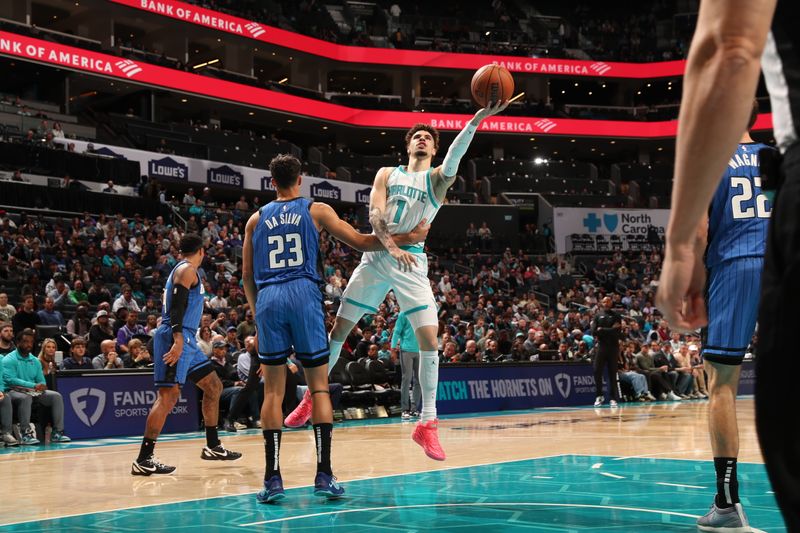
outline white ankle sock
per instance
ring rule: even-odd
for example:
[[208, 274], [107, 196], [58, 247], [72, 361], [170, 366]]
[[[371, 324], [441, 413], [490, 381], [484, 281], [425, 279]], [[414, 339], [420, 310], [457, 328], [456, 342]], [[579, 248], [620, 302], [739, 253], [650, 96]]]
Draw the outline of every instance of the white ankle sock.
[[428, 351], [420, 350], [420, 365], [419, 372], [422, 397], [422, 405], [421, 422], [427, 422], [435, 419], [437, 415], [436, 404], [436, 400], [438, 384], [439, 359], [437, 351]]

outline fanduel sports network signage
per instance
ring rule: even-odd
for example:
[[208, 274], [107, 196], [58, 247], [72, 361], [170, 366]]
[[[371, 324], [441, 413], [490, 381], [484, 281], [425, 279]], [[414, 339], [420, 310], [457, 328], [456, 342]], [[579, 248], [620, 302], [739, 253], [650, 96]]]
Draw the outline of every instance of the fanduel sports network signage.
[[[68, 69], [115, 78], [139, 84], [184, 92], [245, 105], [359, 127], [406, 129], [420, 122], [427, 122], [442, 130], [456, 131], [462, 129], [473, 117], [469, 115], [366, 110], [358, 109], [208, 77], [83, 49], [0, 31], [0, 54]], [[479, 127], [479, 131], [510, 134], [536, 134], [626, 138], [658, 138], [675, 137], [678, 121], [646, 122], [500, 116], [485, 119]], [[760, 115], [753, 129], [762, 130], [771, 128], [771, 114]]]
[[[94, 438], [139, 435], [143, 432], [147, 416], [158, 392], [154, 387], [152, 372], [130, 374], [126, 373], [105, 372], [101, 374], [81, 374], [69, 375], [61, 373], [57, 376], [56, 387], [64, 400], [64, 416], [65, 432], [74, 438]], [[199, 423], [196, 387], [188, 382], [181, 390], [181, 396], [166, 421], [164, 432], [183, 432], [196, 431]]]
[[417, 67], [475, 70], [489, 63], [501, 64], [512, 72], [593, 77], [650, 78], [682, 76], [685, 68], [685, 60], [647, 63], [643, 64], [501, 56], [455, 53], [347, 46], [332, 43], [175, 0], [110, 0], [111, 2], [204, 27], [342, 62], [378, 64]]
[[651, 209], [647, 210], [625, 209], [581, 208], [553, 208], [553, 222], [556, 251], [560, 253], [566, 253], [571, 250], [570, 242], [573, 235], [588, 235], [593, 241], [598, 236], [610, 237], [611, 235], [624, 236], [633, 236], [637, 235], [646, 237], [653, 227], [663, 239], [668, 222], [670, 210], [664, 209]]

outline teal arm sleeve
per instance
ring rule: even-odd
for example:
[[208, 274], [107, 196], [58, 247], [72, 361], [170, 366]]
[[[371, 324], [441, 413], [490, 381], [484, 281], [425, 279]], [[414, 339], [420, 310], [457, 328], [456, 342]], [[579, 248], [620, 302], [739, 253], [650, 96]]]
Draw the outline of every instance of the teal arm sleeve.
[[443, 162], [443, 172], [446, 177], [452, 177], [456, 175], [461, 158], [464, 156], [477, 130], [477, 126], [470, 121], [463, 130], [459, 133], [450, 146]]

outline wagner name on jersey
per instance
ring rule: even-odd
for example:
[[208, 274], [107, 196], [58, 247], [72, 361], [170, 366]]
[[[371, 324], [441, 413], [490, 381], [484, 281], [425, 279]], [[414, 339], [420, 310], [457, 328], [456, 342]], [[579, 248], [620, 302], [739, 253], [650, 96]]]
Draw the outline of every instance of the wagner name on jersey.
[[714, 195], [709, 212], [708, 247], [706, 253], [706, 267], [711, 268], [730, 259], [746, 257], [763, 257], [765, 249], [771, 207], [768, 197], [762, 193], [759, 169], [759, 150], [772, 148], [762, 143], [741, 143], [731, 158], [725, 173]]

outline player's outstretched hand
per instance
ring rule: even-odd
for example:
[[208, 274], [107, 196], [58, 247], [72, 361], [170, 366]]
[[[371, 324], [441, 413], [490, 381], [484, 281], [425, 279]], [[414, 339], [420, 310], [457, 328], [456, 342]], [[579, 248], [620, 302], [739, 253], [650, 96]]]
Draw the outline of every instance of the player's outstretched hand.
[[509, 104], [508, 100], [502, 101], [494, 102], [490, 101], [485, 108], [480, 109], [475, 115], [473, 121], [481, 121], [489, 117], [497, 114], [505, 110]]
[[399, 269], [404, 272], [411, 272], [412, 268], [417, 265], [417, 261], [415, 255], [406, 251], [396, 248], [390, 252], [391, 256], [397, 260]]
[[702, 263], [702, 255], [696, 246], [690, 245], [679, 246], [667, 244], [665, 256], [656, 297], [656, 306], [662, 313], [672, 329], [684, 333], [691, 332], [706, 325], [708, 321], [706, 312], [704, 295], [705, 277], [705, 269]]
[[182, 346], [178, 346], [177, 344], [173, 344], [171, 348], [163, 357], [164, 362], [169, 366], [173, 366], [177, 363], [180, 358], [182, 350]]
[[431, 227], [431, 225], [427, 223], [427, 219], [423, 218], [415, 228], [409, 233], [409, 237], [413, 242], [417, 243], [425, 241], [426, 238]]

